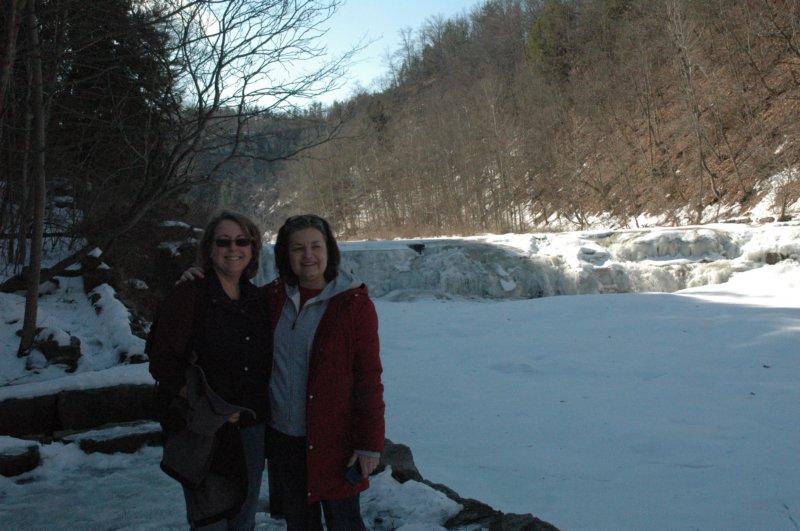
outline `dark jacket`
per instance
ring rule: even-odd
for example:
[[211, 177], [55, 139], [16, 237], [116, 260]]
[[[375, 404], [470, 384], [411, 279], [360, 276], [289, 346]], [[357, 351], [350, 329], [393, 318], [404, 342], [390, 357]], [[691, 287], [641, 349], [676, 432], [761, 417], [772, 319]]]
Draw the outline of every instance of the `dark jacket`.
[[187, 398], [176, 398], [172, 406], [184, 417], [184, 428], [168, 436], [164, 443], [161, 469], [184, 485], [188, 516], [191, 522], [198, 527], [233, 515], [238, 511], [247, 494], [247, 475], [241, 443], [236, 427], [228, 425], [228, 419], [233, 413], [249, 414], [240, 406], [227, 403], [215, 394], [207, 382], [206, 376], [198, 366], [192, 364], [186, 371]]
[[[353, 486], [344, 477], [347, 462], [355, 450], [382, 452], [384, 445], [384, 407], [377, 315], [365, 284], [331, 297], [316, 330], [312, 344], [307, 388], [306, 425], [309, 502], [337, 499], [353, 496], [369, 487], [367, 479]], [[280, 281], [276, 280], [262, 288], [269, 305], [271, 328], [275, 329], [287, 299], [286, 286]]]
[[185, 370], [193, 361], [204, 370], [211, 388], [225, 401], [246, 407], [255, 412], [256, 419], [244, 414], [240, 421], [244, 425], [265, 421], [268, 414], [268, 384], [272, 362], [271, 356], [272, 336], [267, 323], [267, 309], [263, 298], [258, 289], [245, 279], [240, 283], [240, 299], [234, 302], [228, 298], [214, 273], [207, 271], [206, 278], [181, 283], [174, 287], [165, 300], [154, 323], [151, 345], [148, 354], [150, 358], [150, 371], [167, 397], [175, 397], [186, 383]]

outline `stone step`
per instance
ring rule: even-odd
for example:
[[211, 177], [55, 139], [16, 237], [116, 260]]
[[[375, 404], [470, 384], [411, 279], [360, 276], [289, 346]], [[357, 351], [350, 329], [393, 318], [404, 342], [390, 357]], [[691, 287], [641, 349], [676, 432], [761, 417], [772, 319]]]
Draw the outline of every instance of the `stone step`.
[[4, 437], [0, 436], [0, 475], [7, 477], [19, 475], [34, 469], [40, 464], [41, 460], [38, 443], [9, 437]]
[[98, 452], [107, 454], [120, 453], [133, 453], [145, 446], [160, 446], [162, 442], [162, 431], [159, 423], [152, 421], [135, 421], [121, 423], [109, 424], [89, 430], [78, 431], [74, 430], [64, 431], [58, 431], [53, 434], [53, 438], [58, 441], [77, 444], [84, 453], [93, 453]]
[[142, 420], [154, 420], [156, 416], [155, 398], [153, 385], [122, 384], [117, 386], [88, 389], [65, 390], [54, 394], [23, 398], [10, 398], [0, 401], [0, 435], [43, 439], [57, 431], [72, 430], [82, 430], [111, 423], [128, 422]]

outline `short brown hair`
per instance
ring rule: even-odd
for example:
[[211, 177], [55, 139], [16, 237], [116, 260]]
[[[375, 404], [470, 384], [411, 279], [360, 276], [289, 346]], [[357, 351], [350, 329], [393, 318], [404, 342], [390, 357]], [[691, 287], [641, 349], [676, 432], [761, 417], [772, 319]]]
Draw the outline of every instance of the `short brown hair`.
[[214, 235], [217, 227], [223, 220], [229, 220], [237, 223], [251, 241], [251, 246], [252, 256], [244, 272], [246, 278], [251, 279], [258, 273], [259, 267], [259, 262], [262, 246], [261, 233], [257, 225], [249, 218], [239, 213], [231, 211], [224, 210], [212, 217], [205, 227], [198, 249], [198, 255], [197, 259], [199, 267], [208, 273], [213, 270], [211, 259], [211, 248], [214, 242]]
[[323, 234], [327, 253], [327, 264], [324, 274], [325, 282], [330, 282], [338, 276], [338, 269], [340, 262], [340, 253], [336, 239], [327, 220], [315, 214], [305, 214], [289, 217], [279, 230], [274, 248], [275, 262], [280, 278], [289, 285], [296, 285], [300, 282], [296, 274], [292, 271], [289, 258], [289, 241], [291, 234], [300, 230], [311, 228], [317, 229]]

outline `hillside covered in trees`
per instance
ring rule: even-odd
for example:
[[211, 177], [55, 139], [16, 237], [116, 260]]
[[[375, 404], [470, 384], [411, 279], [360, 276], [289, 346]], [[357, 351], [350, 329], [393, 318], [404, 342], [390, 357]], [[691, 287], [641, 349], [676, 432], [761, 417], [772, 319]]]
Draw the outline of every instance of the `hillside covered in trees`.
[[[311, 45], [341, 2], [300, 2], [296, 13], [286, 13], [283, 3], [216, 0], [118, 0], [89, 4], [72, 0], [15, 0], [5, 4], [0, 20], [4, 49], [0, 73], [0, 210], [5, 254], [25, 258], [22, 242], [32, 227], [35, 182], [33, 50], [30, 27], [37, 27], [41, 61], [48, 231], [86, 239], [106, 250], [147, 215], [181, 217], [199, 225], [216, 209], [230, 206], [254, 216], [267, 229], [274, 229], [289, 212], [316, 211], [330, 218], [343, 238], [356, 238], [587, 228], [601, 216], [613, 226], [635, 226], [653, 219], [668, 225], [746, 218], [749, 207], [773, 189], [777, 219], [800, 197], [800, 2], [790, 0], [479, 0], [470, 11], [454, 18], [431, 17], [422, 27], [402, 32], [403, 46], [392, 56], [382, 88], [327, 107], [310, 103], [340, 77], [352, 55], [336, 58], [305, 78], [275, 81], [276, 70], [322, 52]], [[295, 25], [292, 54], [260, 45], [286, 33], [286, 21]]]
[[733, 212], [743, 214], [763, 194], [765, 180], [776, 176], [776, 219], [798, 198], [800, 150], [800, 4], [795, 0], [494, 0], [477, 3], [470, 14], [451, 19], [432, 18], [420, 29], [404, 34], [404, 48], [397, 51], [387, 87], [380, 93], [364, 94], [332, 110], [332, 114], [351, 108], [353, 115], [339, 141], [318, 147], [302, 164], [291, 166], [280, 176], [285, 196], [294, 193], [301, 210], [317, 210], [331, 216], [348, 237], [522, 231], [562, 226], [585, 227], [596, 214], [609, 213], [619, 226], [635, 226], [639, 215], [655, 216], [663, 223], [722, 221]]

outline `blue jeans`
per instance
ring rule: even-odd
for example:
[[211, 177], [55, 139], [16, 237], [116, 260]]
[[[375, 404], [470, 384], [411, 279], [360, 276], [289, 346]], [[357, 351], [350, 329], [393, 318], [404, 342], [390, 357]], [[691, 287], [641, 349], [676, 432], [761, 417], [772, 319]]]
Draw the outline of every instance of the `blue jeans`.
[[265, 424], [260, 424], [239, 429], [246, 467], [248, 487], [247, 496], [238, 513], [232, 519], [222, 520], [201, 528], [191, 527], [198, 531], [247, 531], [255, 528], [255, 517], [264, 468], [265, 460], [264, 450], [265, 446]]

